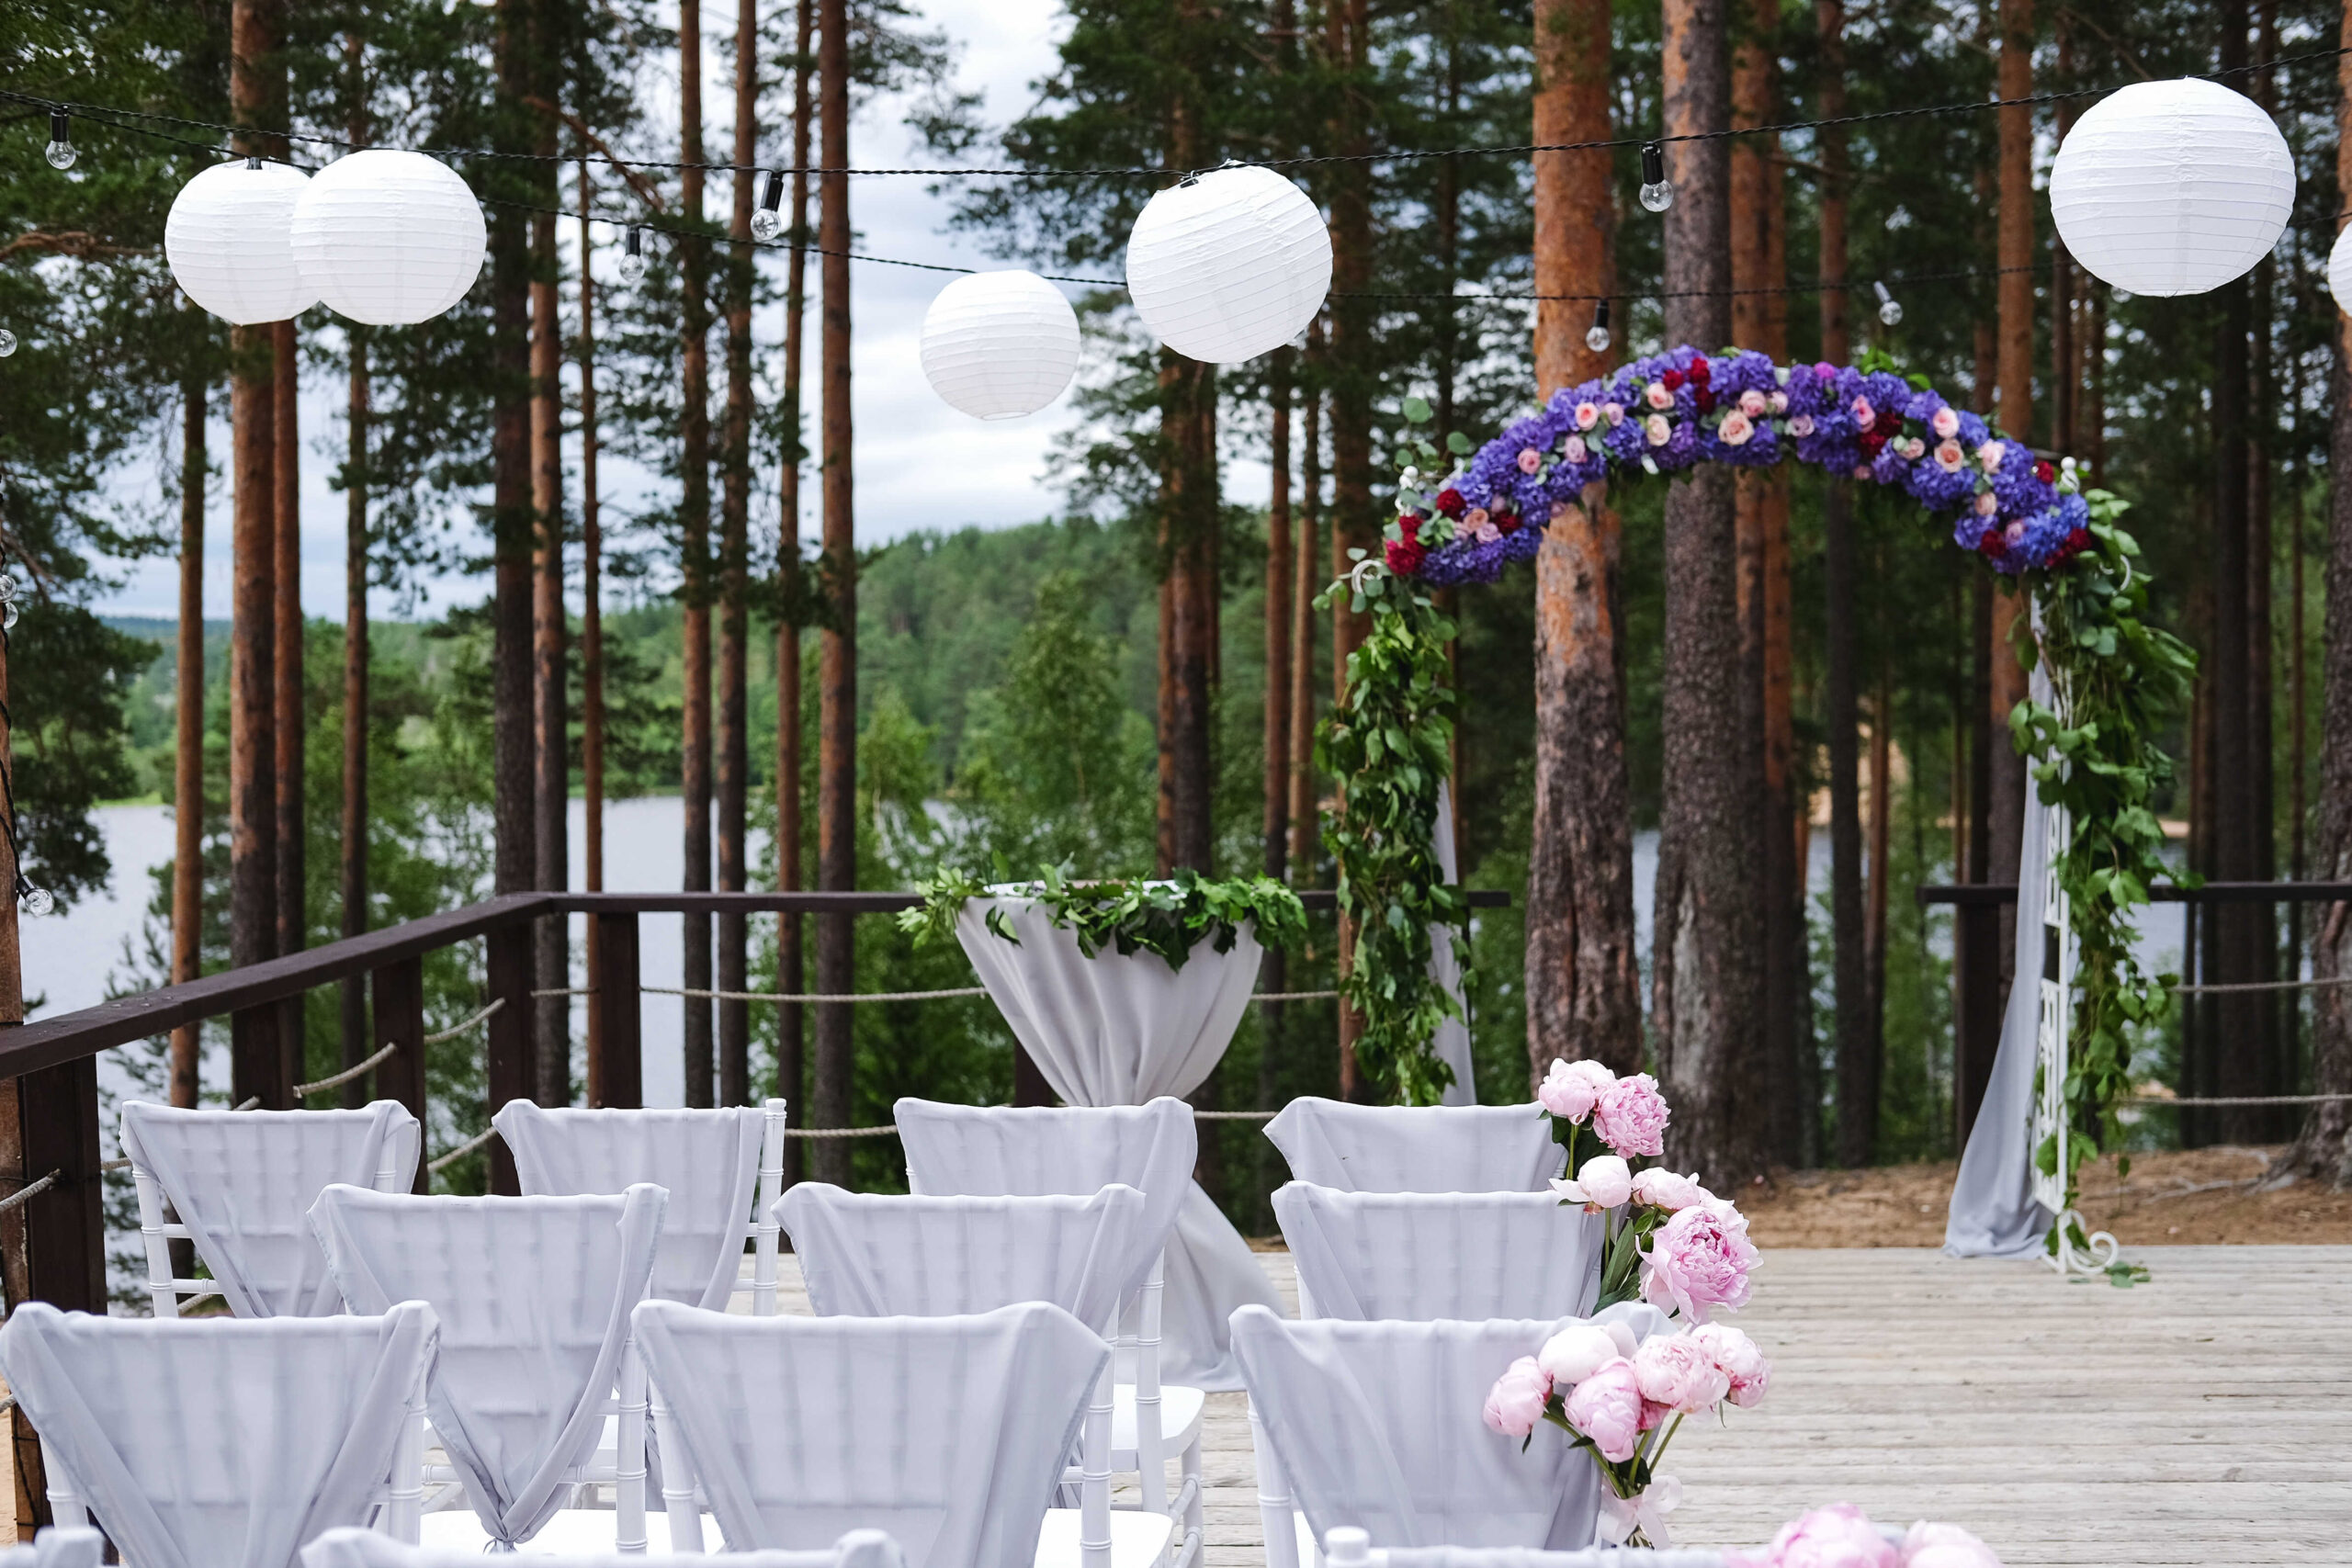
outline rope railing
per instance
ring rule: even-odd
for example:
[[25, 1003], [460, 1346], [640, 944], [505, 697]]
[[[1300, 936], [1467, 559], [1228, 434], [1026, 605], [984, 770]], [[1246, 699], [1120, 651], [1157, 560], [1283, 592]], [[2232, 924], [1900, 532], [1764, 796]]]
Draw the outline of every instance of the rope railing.
[[323, 1079], [293, 1086], [293, 1095], [299, 1099], [341, 1086], [363, 1076], [398, 1053], [398, 1043], [387, 1043], [380, 1050], [364, 1060]]
[[[688, 998], [811, 1004], [848, 1004], [960, 998], [989, 995], [985, 986], [931, 990], [830, 994], [739, 991], [639, 985], [639, 994], [679, 997]], [[1252, 993], [1252, 1002], [1279, 1002], [1334, 999], [1342, 993], [1333, 990]], [[590, 997], [598, 994], [596, 987], [553, 987], [530, 990], [531, 998]]]
[[53, 1169], [46, 1175], [28, 1182], [15, 1192], [0, 1199], [0, 1213], [4, 1213], [19, 1206], [37, 1195], [52, 1188], [63, 1179], [62, 1169]]
[[2352, 1101], [2352, 1093], [2278, 1096], [2192, 1097], [2137, 1096], [2125, 1099], [2122, 1103], [2129, 1106], [2151, 1108], [2207, 1108], [2309, 1105]]
[[2240, 993], [2257, 993], [2319, 988], [2352, 985], [2352, 976], [2273, 981], [2178, 985], [2171, 987], [2176, 995], [2216, 995]]
[[487, 1145], [498, 1133], [493, 1126], [428, 1162], [427, 1170], [433, 1174], [439, 1174], [467, 1156]]

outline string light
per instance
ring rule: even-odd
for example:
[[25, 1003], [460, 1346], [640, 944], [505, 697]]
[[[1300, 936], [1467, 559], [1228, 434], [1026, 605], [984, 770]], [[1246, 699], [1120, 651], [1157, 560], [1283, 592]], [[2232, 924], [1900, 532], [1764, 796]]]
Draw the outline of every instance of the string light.
[[51, 136], [45, 152], [47, 162], [54, 168], [61, 171], [70, 169], [76, 162], [77, 152], [71, 141], [69, 115], [62, 110], [52, 110], [51, 117]]
[[618, 275], [624, 283], [632, 286], [640, 282], [645, 276], [646, 263], [642, 252], [642, 232], [639, 227], [631, 224], [627, 232], [624, 254], [617, 265]]
[[1589, 351], [1596, 354], [1607, 352], [1612, 341], [1610, 327], [1611, 303], [1606, 298], [1596, 302], [1593, 322], [1585, 336], [1585, 343]]
[[780, 171], [769, 171], [760, 206], [750, 220], [750, 232], [752, 238], [763, 243], [772, 243], [781, 234], [784, 225], [778, 209], [782, 197], [784, 177]]
[[1904, 313], [1902, 305], [1894, 298], [1883, 281], [1878, 281], [1873, 286], [1879, 302], [1878, 316], [1883, 324], [1889, 327], [1896, 326], [1901, 322]]
[[1654, 141], [1644, 144], [1641, 154], [1643, 183], [1638, 193], [1642, 207], [1654, 213], [1663, 213], [1671, 206], [1674, 198], [1673, 188], [1666, 175], [1663, 149], [1660, 143]]
[[14, 333], [5, 328], [0, 328], [0, 359], [13, 355], [17, 346], [17, 339]]

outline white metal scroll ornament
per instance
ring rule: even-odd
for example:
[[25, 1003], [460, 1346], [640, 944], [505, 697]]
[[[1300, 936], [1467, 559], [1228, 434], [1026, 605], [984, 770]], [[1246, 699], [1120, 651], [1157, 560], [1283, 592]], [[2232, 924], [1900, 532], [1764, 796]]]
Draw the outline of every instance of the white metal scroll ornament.
[[[2071, 815], [2064, 807], [2035, 802], [2032, 808], [2044, 812], [2045, 841], [2050, 857], [2041, 910], [2043, 956], [2041, 967], [2036, 1089], [2031, 1110], [2030, 1147], [2036, 1153], [2030, 1170], [2030, 1196], [2052, 1215], [2052, 1247], [2047, 1258], [2062, 1275], [2103, 1275], [2117, 1262], [2120, 1246], [2109, 1232], [2086, 1233], [2081, 1216], [2067, 1204], [2069, 1123], [2065, 1087], [2069, 1073], [2069, 1041], [2075, 1010], [2077, 945], [2069, 917], [2071, 902], [2056, 870], [2072, 835]], [[2055, 1157], [2046, 1171], [2039, 1156], [2047, 1145]]]

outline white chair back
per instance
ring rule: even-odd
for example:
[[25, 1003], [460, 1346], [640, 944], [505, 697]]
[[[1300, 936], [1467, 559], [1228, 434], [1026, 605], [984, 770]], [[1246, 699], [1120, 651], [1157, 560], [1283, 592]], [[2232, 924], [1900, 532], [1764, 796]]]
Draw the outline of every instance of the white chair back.
[[[356, 1312], [379, 1311], [391, 1300], [429, 1302], [442, 1320], [441, 1349], [427, 1393], [433, 1427], [492, 1541], [509, 1547], [526, 1540], [552, 1517], [594, 1451], [616, 1386], [627, 1392], [630, 1312], [646, 1297], [665, 1197], [659, 1187], [639, 1183], [618, 1196], [514, 1197], [393, 1197], [338, 1185], [322, 1193], [311, 1216], [336, 1281]], [[633, 1463], [630, 1432], [621, 1431], [620, 1464]], [[616, 1539], [632, 1539], [625, 1507]]]
[[[737, 1290], [751, 1289], [755, 1312], [764, 1315], [776, 1311], [776, 1231], [770, 1211], [781, 1191], [786, 1105], [772, 1098], [761, 1108], [621, 1110], [545, 1109], [523, 1099], [510, 1101], [492, 1121], [513, 1155], [522, 1191], [526, 1195], [616, 1194], [639, 1182], [662, 1187], [669, 1194], [654, 1262], [652, 1296], [722, 1311]], [[754, 1276], [747, 1286], [740, 1278], [745, 1238], [755, 1242]]]
[[1294, 1100], [1266, 1125], [1265, 1134], [1283, 1154], [1295, 1179], [1341, 1190], [1449, 1192], [1540, 1191], [1563, 1170], [1564, 1152], [1552, 1139], [1549, 1120], [1534, 1103], [1519, 1106], [1372, 1107], [1312, 1097]]
[[53, 1526], [38, 1532], [30, 1544], [21, 1543], [0, 1551], [0, 1568], [98, 1568], [106, 1545], [104, 1534], [93, 1529]]
[[1335, 1528], [1326, 1540], [1325, 1562], [1329, 1568], [1725, 1568], [1725, 1554], [1715, 1551], [1597, 1546], [1578, 1551], [1560, 1551], [1508, 1547], [1486, 1548], [1450, 1547], [1380, 1549], [1370, 1547], [1367, 1531]]
[[[302, 1551], [302, 1568], [481, 1568], [481, 1553], [408, 1546], [369, 1530], [341, 1529], [327, 1532]], [[822, 1550], [759, 1551], [728, 1554], [716, 1560], [720, 1568], [906, 1568], [906, 1560], [895, 1540], [883, 1530], [863, 1529], [847, 1532], [830, 1548]], [[530, 1568], [678, 1568], [714, 1562], [710, 1557], [534, 1552]], [[0, 1568], [16, 1568], [1, 1559]]]
[[118, 1319], [59, 1312], [42, 1302], [26, 1302], [0, 1326], [0, 1371], [40, 1437], [54, 1518], [80, 1526], [89, 1511], [137, 1568], [294, 1568], [300, 1547], [327, 1529], [365, 1524], [381, 1509], [385, 1527], [414, 1540], [421, 1485], [415, 1433], [438, 1327], [430, 1306], [404, 1302], [379, 1316], [238, 1320]]
[[886, 1529], [903, 1546], [910, 1568], [1031, 1568], [1045, 1512], [1109, 1348], [1094, 1332], [1051, 1303], [1024, 1303], [974, 1316], [934, 1318], [761, 1318], [699, 1312], [665, 1302], [646, 1302], [635, 1314], [636, 1335], [666, 1417], [664, 1496], [671, 1499], [673, 1550], [700, 1541], [690, 1486], [697, 1478], [731, 1550], [808, 1549], [855, 1527]]
[[1562, 1204], [1553, 1193], [1361, 1193], [1292, 1181], [1273, 1193], [1273, 1210], [1298, 1271], [1301, 1316], [1359, 1320], [1534, 1318], [1589, 1313], [1598, 1296], [1604, 1237], [1600, 1216]]
[[1290, 1509], [1303, 1511], [1318, 1540], [1334, 1527], [1357, 1527], [1401, 1546], [1515, 1546], [1573, 1550], [1592, 1542], [1600, 1503], [1596, 1468], [1566, 1439], [1522, 1444], [1486, 1427], [1481, 1411], [1493, 1382], [1519, 1357], [1532, 1355], [1565, 1319], [1408, 1322], [1288, 1321], [1254, 1305], [1236, 1311], [1234, 1342], [1248, 1386], [1270, 1565], [1295, 1568], [1296, 1541]]
[[[132, 1167], [154, 1315], [176, 1316], [183, 1295], [200, 1296], [217, 1290], [236, 1316], [323, 1315], [343, 1306], [304, 1216], [321, 1190], [334, 1182], [404, 1193], [413, 1184], [422, 1147], [416, 1119], [400, 1103], [382, 1100], [357, 1110], [271, 1111], [181, 1109], [134, 1100], [121, 1107], [120, 1144]], [[169, 1243], [187, 1237], [214, 1277], [209, 1281], [174, 1278]]]

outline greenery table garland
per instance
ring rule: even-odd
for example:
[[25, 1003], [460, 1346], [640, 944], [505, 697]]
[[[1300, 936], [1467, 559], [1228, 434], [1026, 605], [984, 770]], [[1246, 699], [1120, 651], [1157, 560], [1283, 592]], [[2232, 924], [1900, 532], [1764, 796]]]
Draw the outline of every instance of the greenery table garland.
[[[1034, 882], [987, 884], [968, 873], [950, 869], [915, 884], [923, 904], [899, 912], [898, 923], [922, 945], [953, 938], [958, 917], [969, 898], [1029, 898], [1046, 910], [1054, 927], [1073, 931], [1082, 954], [1091, 960], [1107, 950], [1125, 956], [1148, 951], [1180, 971], [1196, 946], [1204, 942], [1218, 954], [1230, 952], [1246, 926], [1262, 945], [1292, 948], [1305, 942], [1305, 912], [1295, 892], [1277, 880], [1262, 875], [1217, 880], [1181, 868], [1166, 879], [1076, 880], [1066, 864], [1048, 868]], [[1020, 942], [1000, 907], [991, 906], [984, 919], [990, 933], [1018, 946]]]

